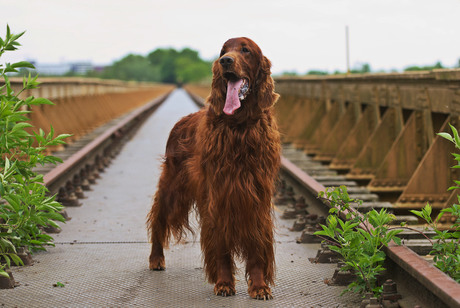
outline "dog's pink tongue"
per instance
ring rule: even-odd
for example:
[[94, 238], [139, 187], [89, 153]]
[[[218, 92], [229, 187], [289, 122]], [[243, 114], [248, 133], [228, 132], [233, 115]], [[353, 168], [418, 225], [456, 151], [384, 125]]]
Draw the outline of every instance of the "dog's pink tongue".
[[227, 88], [227, 94], [225, 104], [223, 111], [224, 113], [228, 115], [232, 115], [241, 105], [238, 94], [240, 88], [242, 83], [243, 83], [243, 79], [239, 79], [241, 80], [233, 81], [228, 81]]

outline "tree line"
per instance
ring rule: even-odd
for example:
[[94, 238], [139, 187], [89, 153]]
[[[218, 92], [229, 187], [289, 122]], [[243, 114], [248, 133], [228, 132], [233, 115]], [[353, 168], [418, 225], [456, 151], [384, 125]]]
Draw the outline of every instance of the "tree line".
[[194, 82], [210, 81], [212, 74], [211, 69], [212, 65], [212, 61], [206, 61], [200, 58], [199, 53], [193, 49], [187, 48], [178, 51], [172, 48], [160, 48], [153, 51], [146, 56], [130, 54], [115, 62], [111, 65], [105, 68], [100, 72], [93, 71], [86, 73], [90, 77], [97, 77], [105, 79], [115, 79], [131, 81], [144, 81], [180, 84]]
[[[290, 76], [311, 75], [335, 75], [344, 74], [348, 73], [337, 70], [332, 73], [328, 71], [322, 70], [309, 70], [304, 74], [300, 74], [294, 71], [289, 71], [282, 74], [284, 76]], [[438, 69], [449, 68], [442, 65], [443, 64], [439, 61], [433, 65], [417, 66], [412, 66], [406, 67], [403, 71], [407, 72], [412, 71], [429, 71], [434, 69]], [[358, 74], [375, 72], [379, 73], [383, 73], [386, 71], [373, 71], [369, 63], [365, 63], [357, 66], [350, 70], [350, 74]], [[453, 68], [460, 68], [460, 58], [457, 65]], [[394, 70], [390, 72], [397, 72], [397, 70]]]

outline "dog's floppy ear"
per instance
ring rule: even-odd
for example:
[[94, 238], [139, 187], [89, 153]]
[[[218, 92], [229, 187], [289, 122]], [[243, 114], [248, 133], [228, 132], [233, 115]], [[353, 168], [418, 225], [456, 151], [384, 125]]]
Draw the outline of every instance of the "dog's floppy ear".
[[217, 59], [213, 64], [212, 69], [213, 76], [211, 92], [207, 100], [210, 104], [215, 114], [220, 115], [224, 107], [225, 102], [226, 88], [226, 84], [222, 77], [222, 75], [219, 70], [220, 69], [219, 64]]
[[271, 76], [271, 63], [269, 59], [262, 55], [261, 63], [259, 68], [259, 72], [257, 80], [257, 99], [259, 103], [259, 106], [263, 109], [269, 108], [275, 104], [279, 97], [279, 95], [274, 92], [274, 81]]

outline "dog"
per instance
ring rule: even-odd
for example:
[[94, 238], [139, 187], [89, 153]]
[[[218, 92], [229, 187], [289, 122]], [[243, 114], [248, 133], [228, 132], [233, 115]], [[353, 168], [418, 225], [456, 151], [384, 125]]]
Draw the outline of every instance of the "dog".
[[275, 272], [273, 211], [271, 200], [279, 170], [281, 148], [280, 137], [272, 108], [279, 96], [274, 90], [274, 82], [271, 76], [271, 63], [262, 53], [261, 49], [249, 38], [231, 38], [224, 43], [219, 57], [213, 64], [212, 88], [204, 108], [181, 119], [170, 132], [157, 191], [153, 199], [153, 205], [147, 217], [147, 226], [151, 243], [149, 266], [150, 270], [165, 270], [164, 248], [167, 248], [172, 234], [178, 242], [185, 236], [187, 229], [193, 233], [189, 223], [189, 213], [193, 207], [197, 210], [201, 232], [200, 239], [206, 276], [209, 282], [214, 284], [214, 294], [222, 296], [235, 295], [235, 258], [245, 262], [249, 296], [256, 299], [273, 299], [269, 285], [273, 285]]

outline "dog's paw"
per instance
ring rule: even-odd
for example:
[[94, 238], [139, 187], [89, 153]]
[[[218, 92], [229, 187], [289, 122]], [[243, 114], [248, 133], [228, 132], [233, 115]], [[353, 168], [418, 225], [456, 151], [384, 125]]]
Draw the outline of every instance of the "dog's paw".
[[165, 264], [165, 260], [164, 256], [157, 256], [155, 257], [151, 257], [149, 261], [149, 266], [150, 270], [161, 271], [165, 270], [166, 269]]
[[221, 296], [225, 297], [235, 295], [236, 291], [234, 284], [235, 283], [227, 282], [219, 282], [215, 284], [214, 291], [215, 295]]
[[260, 286], [256, 286], [252, 284], [252, 281], [249, 281], [249, 285], [248, 292], [250, 297], [254, 299], [263, 300], [269, 300], [273, 299], [273, 298], [270, 287], [264, 284], [265, 285]]

